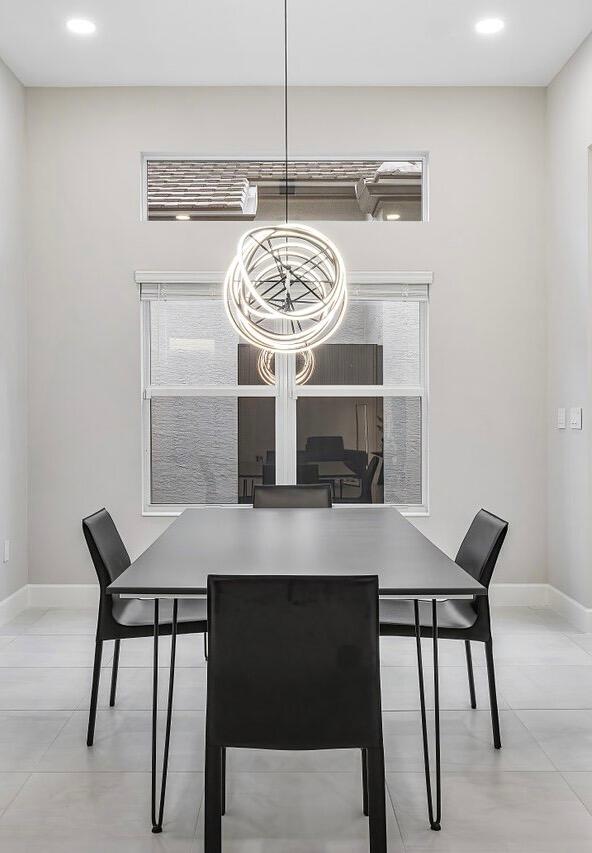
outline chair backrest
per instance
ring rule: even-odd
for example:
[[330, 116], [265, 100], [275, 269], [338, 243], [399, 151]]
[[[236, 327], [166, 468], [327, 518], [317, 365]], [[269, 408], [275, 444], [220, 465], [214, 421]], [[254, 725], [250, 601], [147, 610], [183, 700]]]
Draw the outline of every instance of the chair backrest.
[[344, 441], [342, 436], [311, 436], [307, 438], [305, 448], [308, 456], [311, 461], [339, 461], [343, 460], [345, 452], [344, 445]]
[[376, 474], [376, 472], [381, 460], [378, 456], [373, 456], [368, 464], [368, 465], [361, 478], [361, 498], [368, 502], [372, 502], [372, 487]]
[[456, 557], [456, 563], [486, 587], [488, 587], [503, 543], [508, 529], [508, 522], [481, 508], [474, 518], [461, 544]]
[[107, 510], [104, 508], [83, 519], [82, 524], [84, 534], [98, 578], [100, 586], [102, 591], [122, 573], [131, 563], [130, 558], [111, 516]]
[[253, 508], [328, 508], [332, 506], [331, 491], [329, 484], [309, 484], [307, 485], [255, 485], [253, 491]]
[[366, 451], [351, 449], [345, 449], [344, 452], [343, 460], [348, 467], [358, 476], [362, 476], [366, 470], [368, 463], [368, 454]]
[[210, 576], [208, 580], [208, 621], [209, 643], [207, 695], [207, 737], [211, 744], [257, 748], [290, 749], [340, 748], [379, 745], [381, 738], [380, 689], [378, 627], [378, 583], [376, 577], [250, 576]]
[[273, 462], [267, 462], [263, 463], [262, 468], [262, 479], [263, 485], [273, 485], [275, 482], [275, 469], [276, 471], [275, 461]]

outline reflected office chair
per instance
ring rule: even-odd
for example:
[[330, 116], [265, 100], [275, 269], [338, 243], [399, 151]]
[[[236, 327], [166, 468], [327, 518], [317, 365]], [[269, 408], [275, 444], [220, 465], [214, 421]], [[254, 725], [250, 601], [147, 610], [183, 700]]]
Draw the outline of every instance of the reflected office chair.
[[377, 470], [381, 462], [380, 456], [373, 456], [370, 461], [360, 480], [360, 491], [358, 496], [340, 498], [338, 503], [373, 503], [372, 492], [372, 488]]
[[[471, 707], [476, 709], [476, 701], [470, 641], [485, 643], [494, 747], [500, 749], [501, 743], [494, 665], [489, 599], [485, 596], [476, 596], [471, 600], [447, 600], [437, 604], [438, 638], [464, 641], [468, 674]], [[495, 566], [508, 529], [508, 523], [482, 508], [474, 518], [456, 556], [456, 563], [488, 589]], [[380, 600], [380, 633], [384, 636], [415, 636], [413, 603], [406, 601]], [[421, 636], [432, 636], [431, 602], [420, 602]]]
[[[124, 599], [106, 592], [107, 587], [130, 565], [130, 558], [117, 529], [108, 511], [104, 508], [82, 520], [83, 531], [99, 581], [100, 591], [90, 709], [87, 737], [87, 746], [93, 745], [103, 642], [107, 640], [115, 640], [110, 689], [110, 707], [114, 706], [115, 702], [120, 648], [120, 640], [128, 638], [154, 636], [154, 606], [152, 601], [137, 599]], [[179, 603], [178, 633], [205, 633], [207, 629], [207, 606], [204, 600], [184, 600]], [[159, 624], [159, 634], [171, 635], [172, 601], [161, 600], [160, 611], [164, 616], [164, 622]]]
[[255, 485], [253, 493], [253, 508], [328, 508], [332, 507], [331, 489], [328, 484], [309, 484], [307, 485]]
[[205, 778], [205, 853], [221, 853], [221, 818], [225, 811], [225, 751], [227, 747], [284, 750], [306, 750], [359, 748], [363, 750], [364, 813], [369, 816], [370, 853], [386, 853], [385, 786], [381, 707], [378, 624], [378, 581], [376, 577], [300, 576], [209, 576], [208, 585], [209, 658], [207, 692]]

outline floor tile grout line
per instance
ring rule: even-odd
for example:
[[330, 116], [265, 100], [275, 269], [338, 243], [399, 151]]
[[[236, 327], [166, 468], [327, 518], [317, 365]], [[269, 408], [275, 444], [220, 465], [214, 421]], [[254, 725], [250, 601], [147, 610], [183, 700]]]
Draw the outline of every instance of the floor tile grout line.
[[66, 718], [54, 737], [43, 752], [38, 758], [37, 765], [41, 762], [63, 731], [67, 725], [74, 716], [75, 710], [72, 710], [70, 714]]
[[201, 795], [199, 799], [199, 804], [196, 811], [195, 816], [195, 822], [193, 825], [193, 837], [197, 840], [198, 836], [197, 831], [199, 827], [199, 817], [201, 813], [202, 806], [205, 796], [205, 779], [203, 785], [202, 783]]
[[[141, 775], [150, 776], [150, 768], [143, 770], [123, 769], [103, 770], [89, 769], [67, 770], [52, 770], [38, 769], [30, 771], [2, 771], [8, 773], [27, 773], [28, 775], [43, 776], [64, 776], [76, 774], [77, 775], [92, 775], [99, 774], [104, 775], [109, 774], [124, 775]], [[168, 774], [187, 775], [201, 775], [202, 771], [198, 769], [187, 770], [169, 769]]]
[[[88, 707], [78, 703], [75, 707], [43, 706], [37, 706], [33, 708], [25, 706], [18, 706], [2, 707], [0, 702], [0, 713], [53, 712], [88, 712]], [[499, 708], [500, 713], [509, 711], [516, 712], [540, 711], [551, 712], [579, 712], [592, 711], [592, 698], [589, 705], [559, 707], [553, 706], [520, 707], [508, 704], [508, 707]], [[107, 704], [99, 705], [97, 710], [101, 711], [128, 712], [147, 712], [151, 710], [151, 705], [147, 703], [143, 706], [125, 707], [110, 709]], [[400, 713], [418, 713], [420, 709], [416, 706], [390, 708], [383, 706], [383, 713], [387, 714]], [[458, 713], [473, 710], [467, 705], [441, 707], [441, 713]], [[175, 713], [205, 712], [205, 706], [176, 708]], [[489, 712], [489, 707], [484, 705], [474, 710], [484, 712]], [[166, 705], [160, 705], [158, 711], [166, 711]], [[427, 706], [427, 711], [433, 711], [433, 707]]]
[[588, 813], [592, 816], [592, 808], [589, 807], [572, 785], [565, 775], [566, 773], [573, 772], [573, 773], [582, 772], [586, 773], [589, 771], [564, 771], [558, 770], [558, 771], [570, 789], [582, 804]]
[[[543, 745], [532, 730], [528, 726], [521, 718], [517, 710], [511, 709], [516, 719], [534, 741], [545, 756], [548, 759], [555, 771], [561, 772], [553, 760], [551, 756], [545, 749]], [[549, 771], [541, 771], [544, 772], [551, 772]], [[503, 735], [503, 728], [502, 733]]]
[[[556, 770], [558, 772], [562, 774], [565, 772], [578, 772], [576, 771], [564, 771], [559, 768], [549, 753], [548, 753], [543, 744], [536, 735], [530, 728], [521, 718], [518, 712], [515, 712], [517, 717], [520, 722], [526, 729]], [[527, 712], [530, 711], [557, 711], [558, 713], [562, 713], [566, 711], [591, 711], [592, 709], [545, 709], [537, 708], [535, 709], [519, 709]]]
[[394, 818], [399, 834], [400, 839], [404, 850], [407, 849], [402, 829], [400, 824], [392, 794], [387, 780], [388, 769], [385, 767], [385, 793], [390, 803]]
[[34, 771], [2, 771], [5, 772], [26, 773], [26, 777], [10, 799], [8, 803], [0, 810], [0, 830], [1, 828], [2, 820], [4, 816], [10, 807], [14, 802], [24, 787], [28, 782]]
[[[0, 773], [9, 774], [61, 775], [68, 776], [74, 774], [104, 775], [111, 774], [125, 774], [150, 775], [150, 769], [147, 765], [146, 769], [139, 769], [120, 767], [100, 768], [48, 769], [38, 767], [32, 770], [2, 770]], [[287, 769], [273, 768], [265, 770], [261, 769], [246, 768], [229, 770], [227, 776], [254, 775], [263, 777], [270, 775], [297, 775], [316, 776], [329, 774], [342, 777], [347, 776], [357, 775], [357, 769], [342, 770], [333, 768], [323, 768], [315, 769], [295, 768]], [[516, 768], [504, 768], [499, 772], [512, 775], [525, 773], [536, 775], [555, 773], [563, 774], [571, 772], [587, 774], [591, 771], [561, 771], [554, 766], [549, 768], [524, 769]], [[476, 767], [467, 765], [455, 768], [442, 767], [442, 773], [452, 777], [458, 777], [467, 772], [489, 775], [497, 769], [493, 767]], [[178, 768], [171, 766], [168, 774], [191, 774], [202, 775], [204, 771], [204, 766], [189, 768]], [[420, 768], [400, 770], [387, 765], [385, 771], [388, 775], [401, 774], [418, 774], [423, 775], [424, 771]]]
[[194, 830], [194, 838], [198, 836], [199, 821], [201, 814], [202, 808], [204, 807], [205, 795], [205, 776], [204, 778], [204, 785], [202, 788], [201, 795], [199, 799], [199, 803], [195, 819]]

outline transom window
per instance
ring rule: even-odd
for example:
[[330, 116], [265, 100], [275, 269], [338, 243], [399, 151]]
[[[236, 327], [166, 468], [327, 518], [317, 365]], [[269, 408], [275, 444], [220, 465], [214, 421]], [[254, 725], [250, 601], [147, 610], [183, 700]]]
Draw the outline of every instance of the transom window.
[[416, 153], [362, 159], [338, 158], [293, 159], [288, 162], [288, 179], [286, 187], [286, 166], [283, 159], [221, 159], [156, 155], [143, 155], [144, 219], [156, 221], [171, 220], [189, 221], [230, 220], [282, 221], [286, 196], [288, 192], [291, 221], [338, 220], [361, 221], [421, 221], [427, 219], [427, 154]]
[[262, 362], [259, 350], [241, 341], [229, 324], [221, 297], [221, 285], [215, 281], [157, 281], [156, 274], [137, 274], [141, 287], [143, 335], [143, 496], [145, 513], [174, 514], [189, 506], [251, 503], [254, 484], [328, 482], [335, 504], [391, 504], [408, 513], [427, 512], [427, 339], [428, 275], [422, 274], [406, 284], [398, 275], [390, 281], [368, 281], [350, 286], [350, 301], [344, 321], [330, 341], [312, 351], [311, 357], [276, 355]]

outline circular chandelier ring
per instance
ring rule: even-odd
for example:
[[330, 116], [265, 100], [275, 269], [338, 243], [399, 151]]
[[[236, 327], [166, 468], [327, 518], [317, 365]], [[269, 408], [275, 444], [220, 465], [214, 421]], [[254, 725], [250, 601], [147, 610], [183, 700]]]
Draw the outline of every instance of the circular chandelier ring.
[[[277, 240], [286, 240], [285, 245], [280, 245], [279, 252], [285, 251], [286, 256], [289, 250], [293, 256], [303, 260], [303, 267], [313, 256], [303, 251], [301, 242], [288, 239], [291, 232], [296, 232], [300, 239], [304, 238], [322, 252], [329, 248], [337, 266], [341, 265], [343, 278], [345, 279], [345, 271], [337, 249], [328, 239], [308, 226], [291, 225], [274, 228], [257, 228], [245, 233], [240, 239], [237, 248], [237, 257], [242, 282], [252, 296], [267, 312], [276, 314], [281, 319], [284, 315], [269, 305], [254, 286], [249, 273], [248, 265], [260, 249], [266, 249], [260, 245], [263, 240], [269, 240], [271, 235]], [[328, 284], [321, 281], [319, 267], [325, 271], [327, 277], [334, 275], [333, 265], [326, 259], [320, 259], [315, 270], [310, 270], [306, 273], [323, 292], [323, 298], [327, 295]], [[330, 288], [328, 300], [322, 299], [322, 304], [329, 309], [340, 297], [341, 283], [337, 282], [338, 286]], [[295, 317], [303, 318], [318, 313], [318, 305], [308, 309], [298, 309], [292, 312]], [[245, 251], [245, 241], [251, 237], [255, 244]], [[279, 263], [282, 268], [291, 271], [289, 266], [280, 256]], [[257, 241], [254, 235], [264, 231], [262, 240]], [[273, 262], [269, 262], [265, 272], [273, 268]], [[272, 257], [276, 257], [273, 251], [269, 251]]]
[[335, 246], [316, 230], [304, 225], [258, 226], [245, 233], [238, 242], [237, 253], [228, 270], [224, 285], [225, 308], [233, 326], [241, 336], [259, 348], [289, 353], [314, 348], [328, 339], [341, 324], [347, 303], [347, 288], [344, 264]]
[[[257, 369], [260, 376], [267, 385], [274, 385], [276, 380], [275, 371], [272, 367], [272, 363], [275, 359], [275, 353], [270, 350], [260, 350], [258, 358]], [[312, 350], [302, 350], [298, 354], [303, 356], [303, 362], [300, 368], [296, 370], [295, 381], [296, 385], [303, 385], [309, 380], [315, 368], [315, 358]]]

